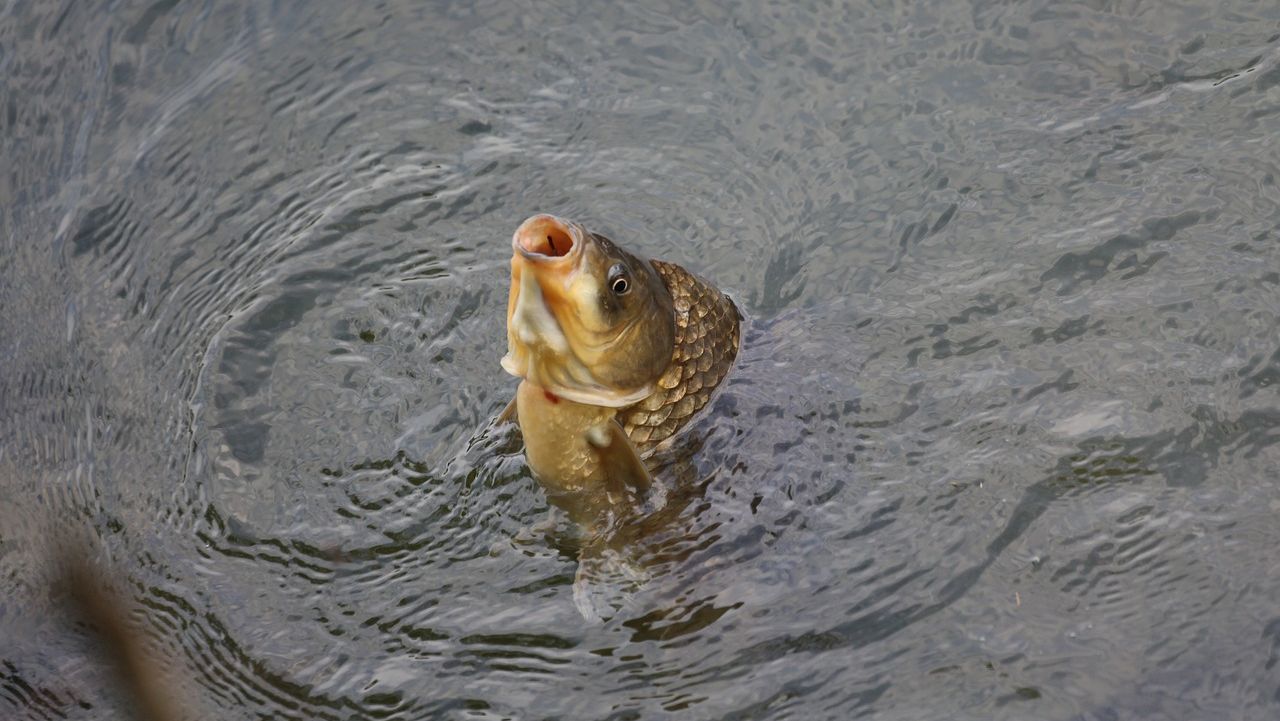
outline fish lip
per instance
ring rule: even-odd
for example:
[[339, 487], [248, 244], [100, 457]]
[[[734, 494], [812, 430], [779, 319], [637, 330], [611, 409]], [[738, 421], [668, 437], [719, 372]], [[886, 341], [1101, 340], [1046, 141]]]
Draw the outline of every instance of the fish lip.
[[[526, 261], [544, 266], [573, 266], [582, 255], [586, 239], [585, 234], [578, 224], [546, 213], [531, 216], [521, 223], [513, 234], [512, 241], [513, 252]], [[572, 244], [565, 252], [558, 252], [557, 242], [567, 241]]]
[[[576, 361], [560, 322], [542, 288], [561, 288], [568, 283], [584, 254], [585, 234], [576, 223], [548, 214], [535, 214], [521, 223], [512, 235], [512, 282], [508, 313], [508, 353], [502, 360], [502, 367], [516, 377], [542, 379], [543, 353]], [[558, 244], [548, 240], [549, 236], [560, 240]]]

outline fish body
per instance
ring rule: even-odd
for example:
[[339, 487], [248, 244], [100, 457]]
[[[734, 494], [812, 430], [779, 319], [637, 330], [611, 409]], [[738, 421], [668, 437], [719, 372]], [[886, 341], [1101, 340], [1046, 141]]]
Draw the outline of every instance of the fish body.
[[513, 236], [512, 280], [508, 308], [508, 352], [501, 365], [521, 380], [510, 416], [519, 423], [530, 468], [548, 491], [569, 493], [646, 488], [650, 480], [643, 461], [705, 407], [731, 368], [739, 346], [741, 315], [729, 298], [704, 280], [675, 264], [640, 258], [578, 224], [547, 215], [536, 215], [523, 222]]
[[516, 398], [517, 417], [524, 440], [527, 463], [538, 478], [559, 491], [580, 491], [603, 486], [607, 480], [596, 450], [587, 437], [588, 431], [612, 423], [617, 413], [617, 408], [580, 403], [559, 397], [530, 381], [524, 379], [518, 387]]

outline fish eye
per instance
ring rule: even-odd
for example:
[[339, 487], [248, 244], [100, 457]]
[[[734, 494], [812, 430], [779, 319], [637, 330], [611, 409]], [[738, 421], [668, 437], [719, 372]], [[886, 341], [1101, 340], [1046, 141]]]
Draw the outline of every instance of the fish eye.
[[609, 287], [615, 295], [625, 295], [630, 289], [630, 283], [624, 267], [620, 264], [616, 264], [610, 270], [608, 275], [609, 279]]

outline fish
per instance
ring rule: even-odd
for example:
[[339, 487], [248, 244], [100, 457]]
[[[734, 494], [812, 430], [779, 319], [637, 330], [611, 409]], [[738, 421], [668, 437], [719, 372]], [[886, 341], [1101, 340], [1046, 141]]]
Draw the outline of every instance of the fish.
[[673, 263], [641, 257], [577, 222], [539, 213], [522, 222], [512, 236], [511, 280], [507, 312], [507, 351], [500, 366], [520, 381], [515, 397], [498, 418], [516, 422], [523, 437], [526, 462], [548, 494], [602, 496], [644, 494], [654, 483], [645, 460], [665, 446], [708, 404], [730, 373], [739, 349], [743, 316], [731, 299], [708, 281]]

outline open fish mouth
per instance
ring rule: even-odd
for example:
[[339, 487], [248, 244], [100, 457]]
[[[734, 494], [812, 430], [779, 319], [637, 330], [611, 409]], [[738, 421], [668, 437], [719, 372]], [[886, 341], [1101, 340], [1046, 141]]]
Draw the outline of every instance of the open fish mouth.
[[513, 250], [527, 261], [548, 265], [574, 265], [582, 255], [585, 235], [581, 227], [549, 214], [538, 214], [527, 219], [516, 229], [512, 240]]
[[513, 234], [512, 278], [508, 310], [508, 351], [500, 363], [506, 371], [571, 401], [602, 406], [625, 407], [641, 400], [653, 391], [653, 383], [636, 388], [619, 389], [602, 382], [589, 363], [581, 358], [578, 350], [597, 350], [600, 344], [575, 321], [575, 298], [591, 290], [590, 280], [583, 270], [592, 240], [582, 226], [551, 215], [539, 214], [526, 219]]

